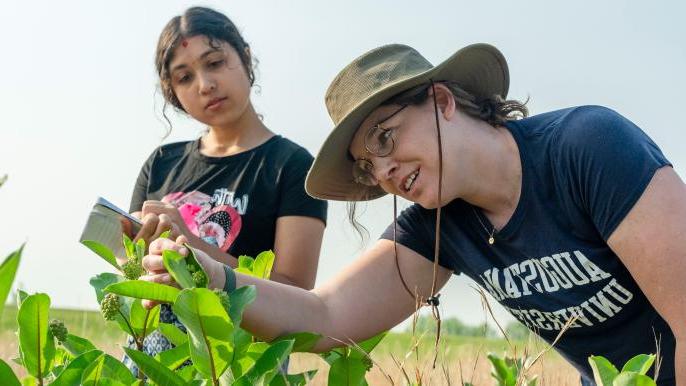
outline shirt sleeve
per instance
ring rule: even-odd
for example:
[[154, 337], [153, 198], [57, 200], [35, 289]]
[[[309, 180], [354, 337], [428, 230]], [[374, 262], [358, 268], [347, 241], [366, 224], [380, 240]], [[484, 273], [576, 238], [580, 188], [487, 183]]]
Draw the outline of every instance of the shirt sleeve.
[[[434, 252], [436, 211], [424, 209], [419, 204], [414, 204], [401, 212], [397, 219], [397, 226], [395, 230], [395, 241], [421, 255], [430, 261], [434, 261]], [[461, 271], [456, 265], [454, 260], [448, 258], [448, 254], [445, 247], [445, 243], [446, 237], [450, 237], [446, 232], [443, 226], [441, 232], [441, 250], [439, 256], [439, 265], [451, 270], [458, 275]], [[392, 241], [394, 240], [394, 224], [391, 223], [382, 234], [380, 238]]]
[[139, 174], [135, 183], [131, 200], [129, 211], [131, 213], [141, 211], [143, 204], [147, 199], [150, 175], [155, 158], [158, 152], [156, 149], [148, 158], [141, 168]]
[[290, 156], [283, 166], [280, 183], [280, 197], [277, 212], [277, 217], [288, 216], [303, 216], [312, 217], [320, 219], [325, 223], [327, 218], [327, 201], [316, 199], [309, 196], [305, 191], [305, 179], [307, 172], [313, 161], [313, 157], [304, 149], [300, 148]]
[[656, 171], [663, 166], [671, 165], [654, 142], [637, 126], [613, 110], [597, 106], [586, 106], [575, 109], [558, 127], [556, 152], [559, 163], [557, 171], [568, 185], [571, 196], [577, 206], [586, 212], [602, 237], [606, 242], [643, 193]]

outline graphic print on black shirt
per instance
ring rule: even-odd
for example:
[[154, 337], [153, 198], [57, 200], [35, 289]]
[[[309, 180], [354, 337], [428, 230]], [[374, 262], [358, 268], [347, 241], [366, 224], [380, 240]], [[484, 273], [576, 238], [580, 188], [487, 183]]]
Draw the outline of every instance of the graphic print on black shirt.
[[241, 214], [245, 214], [249, 198], [247, 194], [240, 198], [233, 199], [235, 192], [230, 192], [225, 188], [215, 189], [213, 196], [198, 191], [186, 192], [176, 192], [165, 195], [161, 201], [172, 204], [177, 208], [187, 227], [191, 232], [209, 244], [214, 245], [223, 251], [227, 251], [237, 237], [240, 232], [242, 224]]
[[[671, 165], [656, 145], [637, 126], [612, 110], [595, 105], [550, 112], [506, 124], [519, 147], [522, 164], [522, 186], [519, 202], [510, 220], [495, 236], [495, 243], [491, 245], [480, 221], [486, 221], [485, 228], [493, 229], [487, 219], [477, 217], [479, 209], [458, 198], [442, 208], [440, 264], [456, 273], [463, 273], [476, 281], [515, 317], [550, 343], [570, 319], [577, 318], [554, 347], [577, 368], [586, 379], [594, 379], [587, 358], [591, 355], [602, 355], [619, 366], [637, 354], [655, 353], [658, 339], [663, 362], [658, 385], [674, 385], [675, 338], [670, 328], [650, 303], [621, 260], [606, 242], [643, 193], [657, 169]], [[413, 204], [398, 217], [397, 242], [432, 260], [435, 235], [435, 212]], [[389, 226], [381, 237], [393, 240], [393, 227]]]
[[145, 200], [158, 200], [168, 202], [177, 207], [188, 229], [202, 239], [235, 256], [244, 255], [254, 256], [263, 251], [273, 249], [277, 217], [285, 216], [304, 216], [318, 218], [326, 222], [326, 202], [314, 199], [307, 195], [304, 189], [304, 179], [313, 157], [303, 148], [285, 138], [277, 135], [251, 150], [225, 157], [207, 157], [199, 152], [200, 140], [163, 145], [152, 154], [144, 165], [137, 180], [130, 208], [132, 212], [140, 210]]

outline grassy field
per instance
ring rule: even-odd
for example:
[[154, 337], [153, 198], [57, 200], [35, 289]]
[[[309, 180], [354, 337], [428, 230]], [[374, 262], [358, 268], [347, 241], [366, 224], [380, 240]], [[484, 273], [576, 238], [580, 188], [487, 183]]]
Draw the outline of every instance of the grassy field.
[[[413, 349], [413, 338], [410, 334], [398, 333], [390, 333], [373, 352], [372, 358], [376, 365], [367, 376], [370, 385], [404, 385], [408, 381], [415, 382], [420, 376], [424, 385], [460, 385], [464, 382], [471, 382], [475, 385], [493, 385], [494, 382], [490, 375], [490, 365], [486, 358], [487, 352], [516, 354], [529, 353], [533, 358], [547, 347], [542, 343], [533, 341], [525, 342], [513, 342], [512, 347], [503, 339], [491, 339], [470, 337], [448, 336], [442, 337], [436, 368], [432, 369], [434, 350], [433, 337], [428, 336], [421, 338], [418, 344], [418, 358]], [[99, 348], [118, 358], [123, 354], [120, 345], [125, 341], [125, 335], [112, 323], [105, 323], [100, 314], [92, 311], [53, 309], [49, 317], [63, 320], [70, 332], [89, 339]], [[554, 352], [546, 352], [530, 371], [531, 376], [537, 374], [539, 378], [538, 385], [553, 386], [579, 385], [578, 373]], [[18, 356], [16, 333], [16, 308], [7, 307], [0, 322], [0, 358], [11, 364], [18, 374], [24, 374], [10, 359]], [[295, 354], [291, 356], [290, 372], [297, 372], [319, 368], [318, 374], [310, 385], [325, 385], [329, 366], [315, 354]]]

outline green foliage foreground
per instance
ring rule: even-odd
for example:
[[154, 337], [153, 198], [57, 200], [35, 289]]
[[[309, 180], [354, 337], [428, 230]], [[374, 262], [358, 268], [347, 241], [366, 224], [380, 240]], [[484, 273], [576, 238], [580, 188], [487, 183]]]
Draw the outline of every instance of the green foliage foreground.
[[[140, 242], [134, 243], [124, 236], [124, 242], [128, 260], [120, 267], [111, 251], [97, 242], [89, 241], [84, 244], [118, 270], [120, 274], [102, 273], [92, 278], [91, 283], [105, 318], [134, 339], [136, 348], [123, 348], [139, 369], [139, 378], [135, 378], [129, 369], [117, 359], [96, 348], [92, 342], [70, 333], [61, 321], [50, 320], [50, 299], [48, 295], [19, 292], [17, 316], [19, 355], [14, 361], [23, 367], [29, 375], [20, 381], [7, 364], [0, 359], [0, 384], [4, 386], [35, 385], [102, 385], [125, 386], [150, 384], [159, 385], [304, 385], [317, 371], [309, 371], [298, 374], [284, 374], [280, 368], [291, 353], [311, 350], [320, 339], [321, 335], [305, 332], [288, 335], [271, 342], [262, 342], [240, 327], [243, 311], [256, 297], [255, 286], [242, 287], [230, 293], [207, 289], [207, 276], [191, 253], [188, 258], [167, 250], [163, 257], [165, 265], [182, 289], [136, 279], [143, 273], [138, 269], [146, 247]], [[368, 354], [386, 334], [382, 334], [355, 346], [336, 349], [321, 355], [331, 366], [328, 382], [332, 385], [366, 385], [365, 376], [372, 364]], [[275, 255], [269, 250], [253, 258], [241, 255], [238, 271], [246, 274], [268, 279]], [[23, 249], [19, 249], [6, 258], [0, 267], [0, 304], [4, 304], [15, 276]], [[151, 357], [142, 352], [143, 340], [154, 331], [159, 331], [174, 344], [174, 348]], [[159, 323], [160, 305], [148, 310], [142, 304], [143, 298], [169, 304], [186, 328], [187, 333], [170, 324]], [[190, 360], [191, 365], [182, 366]]]

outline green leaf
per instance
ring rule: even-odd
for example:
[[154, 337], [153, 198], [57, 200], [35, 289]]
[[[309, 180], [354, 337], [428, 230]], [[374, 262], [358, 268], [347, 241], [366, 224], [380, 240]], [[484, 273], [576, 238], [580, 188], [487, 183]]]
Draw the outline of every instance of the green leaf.
[[132, 258], [135, 257], [135, 247], [132, 241], [125, 232], [124, 234], [123, 232], [123, 244], [128, 258]]
[[179, 289], [167, 285], [139, 280], [132, 280], [111, 284], [104, 289], [105, 292], [114, 293], [118, 295], [140, 299], [147, 299], [165, 303], [173, 303], [176, 299], [180, 292]]
[[249, 343], [245, 351], [240, 353], [236, 352], [233, 362], [231, 365], [232, 373], [235, 378], [239, 378], [247, 372], [257, 361], [270, 346], [268, 343], [262, 342]]
[[238, 264], [237, 268], [241, 269], [245, 269], [252, 273], [253, 266], [254, 262], [254, 260], [252, 257], [244, 255], [240, 255], [238, 259]]
[[17, 296], [18, 306], [21, 306], [21, 304], [29, 295], [26, 291], [19, 289], [17, 291]]
[[656, 382], [652, 379], [646, 375], [635, 372], [623, 372], [617, 376], [612, 383], [612, 386], [656, 386]]
[[623, 368], [622, 368], [621, 372], [634, 372], [645, 375], [652, 365], [655, 359], [655, 355], [651, 354], [650, 355], [644, 354], [639, 354], [627, 361]]
[[493, 371], [492, 375], [500, 384], [510, 386], [514, 386], [516, 381], [516, 375], [513, 370], [513, 367], [509, 366], [505, 359], [501, 358], [495, 354], [490, 353], [486, 356], [491, 362]]
[[119, 271], [122, 270], [118, 263], [114, 254], [108, 247], [96, 241], [92, 240], [83, 240], [81, 243], [87, 247], [96, 254]]
[[123, 364], [111, 356], [103, 353], [94, 360], [83, 371], [81, 382], [84, 386], [97, 385], [116, 385], [123, 384], [130, 385], [136, 381], [129, 369]]
[[123, 347], [123, 349], [129, 357], [136, 363], [138, 367], [147, 377], [158, 385], [173, 386], [186, 386], [186, 380], [179, 376], [159, 362], [146, 354], [136, 350]]
[[159, 324], [160, 310], [160, 306], [158, 305], [151, 309], [143, 307], [141, 299], [135, 299], [132, 304], [131, 307], [129, 322], [137, 337], [143, 337], [147, 336], [157, 328]]
[[283, 340], [294, 340], [293, 348], [291, 352], [311, 352], [311, 351], [319, 340], [323, 337], [318, 334], [307, 332], [300, 332], [298, 333], [294, 333], [283, 336], [276, 339], [271, 343], [274, 343]]
[[160, 234], [159, 238], [169, 239], [171, 234], [171, 230], [167, 230]]
[[155, 359], [163, 365], [171, 370], [175, 370], [176, 369], [187, 360], [190, 358], [189, 346], [187, 342], [185, 344], [174, 347], [174, 348], [162, 351], [155, 356]]
[[13, 281], [14, 281], [24, 246], [22, 245], [19, 249], [11, 253], [0, 265], [0, 317], [2, 317], [6, 300], [12, 286]]
[[247, 372], [233, 383], [234, 386], [247, 386], [259, 384], [268, 384], [278, 372], [281, 365], [288, 356], [292, 348], [293, 341], [280, 341], [270, 346]]
[[50, 304], [50, 299], [48, 295], [39, 293], [30, 296], [26, 298], [20, 307], [17, 316], [17, 322], [19, 326], [19, 333], [20, 351], [23, 363], [28, 373], [35, 377], [40, 379], [46, 376], [52, 367], [55, 354], [55, 344], [54, 339], [48, 328], [48, 315]]
[[22, 386], [37, 386], [38, 384], [38, 383], [35, 377], [29, 376], [26, 377], [21, 380], [21, 382]]
[[185, 257], [176, 251], [172, 250], [164, 250], [162, 255], [164, 266], [177, 283], [183, 288], [191, 288], [195, 287], [191, 274], [188, 269]]
[[135, 256], [138, 262], [142, 262], [143, 257], [145, 256], [146, 248], [146, 244], [145, 240], [141, 238], [140, 240], [139, 238], [135, 244]]
[[[234, 327], [233, 338], [234, 351], [232, 365], [231, 364], [233, 378], [236, 379], [243, 375], [247, 370], [257, 359], [257, 357], [251, 358], [247, 361], [241, 362], [242, 359], [247, 355], [249, 350], [253, 344], [253, 336], [249, 333], [239, 327]], [[246, 367], [241, 367], [246, 363], [250, 362], [250, 365]]]
[[273, 266], [275, 258], [275, 254], [270, 250], [260, 253], [255, 259], [253, 266], [253, 273], [256, 277], [264, 279], [269, 279]]
[[68, 363], [76, 357], [70, 353], [62, 347], [56, 347], [56, 350], [54, 362], [53, 361], [54, 366], [51, 372], [57, 376], [63, 369], [61, 368], [57, 368]]
[[303, 373], [297, 374], [286, 374], [278, 373], [272, 380], [269, 385], [272, 386], [305, 386], [308, 382], [312, 380], [316, 374], [318, 370], [314, 370]]
[[250, 304], [256, 299], [257, 291], [254, 285], [240, 287], [229, 294], [229, 315], [234, 325], [239, 326], [242, 320], [242, 317], [245, 307]]
[[330, 366], [337, 360], [342, 357], [347, 357], [347, 354], [343, 351], [346, 349], [337, 348], [325, 353], [320, 354], [320, 355]]
[[[350, 346], [350, 357], [359, 359], [367, 356], [381, 341], [387, 334], [387, 332], [384, 332], [357, 344], [357, 346]], [[363, 352], [359, 352], [361, 348]]]
[[75, 356], [78, 356], [86, 352], [97, 349], [90, 341], [86, 339], [72, 334], [68, 334], [66, 341], [62, 343], [62, 346], [70, 353]]
[[89, 282], [94, 289], [96, 293], [97, 302], [101, 303], [104, 297], [105, 293], [105, 288], [111, 284], [127, 281], [123, 276], [107, 272], [109, 273], [102, 273], [98, 275], [91, 278]]
[[599, 386], [612, 386], [613, 379], [619, 374], [619, 372], [614, 365], [605, 358], [601, 356], [590, 356], [588, 359], [590, 364], [593, 371], [595, 383]]
[[[98, 303], [101, 303], [109, 286], [116, 283], [121, 283], [130, 282], [122, 276], [111, 273], [103, 273], [91, 278], [90, 283], [95, 290]], [[126, 297], [120, 297], [120, 309], [121, 315], [116, 315], [116, 321], [120, 329], [121, 330], [130, 335], [135, 332], [130, 331], [128, 321], [130, 318], [130, 314], [133, 303], [133, 299]]]
[[347, 357], [341, 357], [334, 361], [329, 370], [328, 383], [329, 386], [357, 386], [368, 385], [365, 379], [365, 375], [367, 371], [366, 367], [358, 360]]
[[2, 384], [6, 386], [20, 386], [21, 384], [19, 380], [14, 373], [9, 365], [0, 359], [0, 380], [2, 380]]
[[184, 367], [179, 370], [175, 371], [175, 374], [180, 377], [186, 382], [190, 383], [191, 381], [195, 379], [195, 378], [198, 373], [194, 366], [187, 366], [185, 367]]
[[106, 377], [102, 377], [96, 382], [89, 382], [82, 384], [85, 386], [130, 386], [130, 384], [125, 384], [115, 379], [110, 378]]
[[172, 344], [176, 346], [180, 346], [188, 342], [188, 335], [177, 327], [176, 325], [167, 323], [159, 323], [158, 329]]
[[186, 328], [190, 338], [190, 353], [193, 362], [198, 371], [208, 378], [215, 380], [219, 378], [231, 362], [233, 354], [231, 340], [233, 329], [233, 325], [216, 294], [210, 290], [203, 288], [195, 288], [182, 290], [172, 308], [172, 309]]
[[0, 187], [7, 181], [8, 177], [8, 175], [6, 174], [1, 177], [0, 178]]
[[80, 384], [83, 373], [84, 370], [99, 357], [102, 355], [102, 351], [98, 350], [93, 350], [84, 353], [78, 356], [67, 365], [67, 366], [60, 374], [50, 385], [53, 386], [67, 386]]

